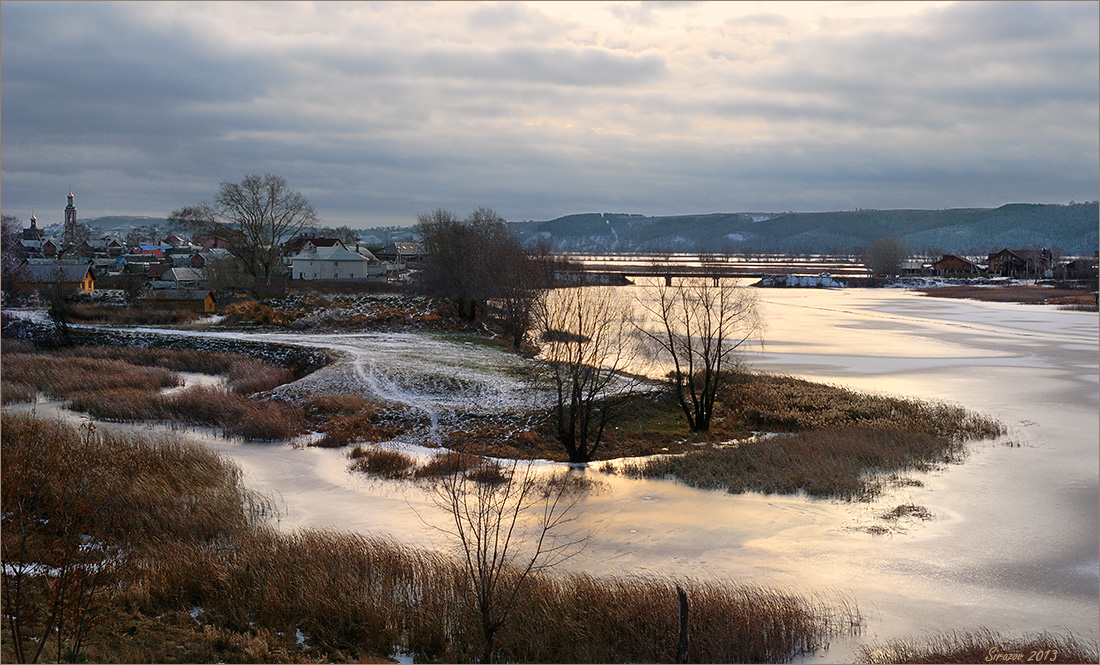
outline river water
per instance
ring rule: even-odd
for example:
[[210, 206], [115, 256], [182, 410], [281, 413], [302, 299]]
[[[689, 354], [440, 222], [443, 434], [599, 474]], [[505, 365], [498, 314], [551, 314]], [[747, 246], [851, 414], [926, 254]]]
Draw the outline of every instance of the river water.
[[[866, 620], [861, 636], [836, 640], [809, 660], [849, 662], [856, 644], [946, 630], [988, 628], [1010, 634], [1066, 629], [1095, 640], [1100, 617], [1100, 412], [1098, 315], [1043, 307], [930, 298], [894, 289], [761, 289], [758, 296], [766, 326], [762, 344], [745, 354], [752, 367], [870, 391], [947, 401], [999, 418], [1010, 427], [1008, 441], [974, 443], [966, 463], [915, 476], [923, 485], [899, 488], [870, 504], [812, 500], [795, 496], [736, 495], [692, 489], [668, 480], [633, 480], [589, 470], [606, 488], [586, 499], [580, 525], [592, 534], [585, 552], [568, 563], [574, 568], [600, 574], [659, 573], [750, 582], [807, 593], [845, 594], [857, 603]], [[284, 509], [279, 521], [283, 528], [324, 527], [388, 535], [415, 546], [440, 547], [431, 504], [415, 486], [348, 474], [345, 452], [283, 444], [246, 444], [200, 432], [186, 434], [229, 454], [244, 470], [248, 485], [273, 495]], [[307, 379], [307, 383], [359, 388], [423, 408], [433, 420], [460, 401], [490, 410], [511, 409], [535, 398], [514, 375], [515, 359], [484, 347], [413, 335], [259, 335], [259, 338], [340, 349], [348, 359]], [[882, 512], [908, 502], [926, 507], [934, 519], [893, 524], [881, 520]], [[875, 535], [866, 528], [885, 525], [890, 532]]]

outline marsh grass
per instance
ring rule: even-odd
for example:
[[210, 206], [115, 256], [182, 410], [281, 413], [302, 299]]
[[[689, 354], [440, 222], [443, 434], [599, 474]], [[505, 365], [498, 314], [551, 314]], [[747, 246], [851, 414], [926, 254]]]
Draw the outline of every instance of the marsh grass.
[[[51, 548], [37, 546], [49, 538], [67, 538], [78, 547], [89, 535], [100, 549], [129, 552], [116, 576], [99, 588], [96, 602], [85, 606], [88, 628], [78, 649], [63, 630], [59, 652], [45, 658], [98, 662], [384, 662], [400, 649], [420, 661], [471, 662], [483, 651], [478, 619], [469, 606], [463, 567], [443, 554], [415, 550], [381, 538], [311, 529], [282, 534], [262, 524], [268, 505], [242, 488], [240, 471], [223, 457], [203, 447], [92, 430], [81, 433], [66, 425], [4, 414], [2, 426], [5, 585], [14, 562], [46, 560]], [[824, 644], [830, 635], [853, 631], [859, 624], [858, 611], [844, 602], [826, 603], [795, 594], [729, 582], [539, 574], [516, 611], [522, 620], [509, 623], [499, 634], [495, 658], [510, 662], [662, 662], [675, 653], [677, 630], [676, 584], [687, 590], [692, 611], [690, 661], [781, 662]], [[26, 629], [39, 628], [50, 598], [45, 592], [19, 596]], [[5, 621], [1, 656], [12, 662], [11, 622]], [[27, 581], [44, 585], [54, 578], [31, 569]], [[16, 542], [34, 545], [15, 550]], [[22, 527], [24, 539], [12, 538]]]
[[1100, 663], [1100, 650], [1095, 640], [1086, 640], [1069, 633], [1045, 632], [1020, 636], [1004, 636], [987, 628], [969, 632], [949, 632], [914, 638], [892, 640], [880, 645], [860, 645], [856, 662], [873, 664], [898, 663], [980, 663], [1003, 662], [1078, 663]]
[[1085, 308], [1089, 311], [1096, 311], [1097, 299], [1095, 294], [1082, 289], [1052, 288], [1041, 286], [1016, 284], [1016, 285], [987, 287], [963, 285], [916, 289], [925, 296], [960, 299], [969, 299], [994, 302], [1011, 302], [1029, 304], [1070, 305]]
[[[54, 398], [69, 399], [69, 407], [101, 419], [126, 422], [147, 421], [166, 421], [222, 428], [227, 435], [253, 440], [278, 440], [291, 438], [305, 431], [307, 425], [302, 407], [289, 402], [248, 398], [244, 396], [268, 390], [293, 379], [293, 371], [249, 358], [227, 353], [205, 353], [200, 351], [133, 347], [73, 347], [52, 352], [7, 351], [3, 354], [4, 382], [3, 389], [5, 402], [33, 400], [36, 389]], [[177, 386], [183, 383], [175, 371], [188, 371], [228, 375], [227, 389], [212, 387], [195, 387], [170, 395], [160, 395], [160, 388]]]
[[105, 323], [127, 325], [175, 325], [193, 322], [201, 318], [202, 314], [190, 311], [183, 311], [162, 307], [125, 306], [96, 303], [71, 303], [68, 310], [68, 316], [73, 322], [92, 323]]
[[351, 450], [348, 456], [352, 461], [350, 469], [371, 475], [375, 475], [390, 479], [401, 479], [409, 477], [411, 471], [416, 465], [416, 460], [410, 456], [398, 451], [371, 447], [357, 446]]
[[996, 420], [947, 404], [864, 393], [781, 375], [741, 373], [732, 376], [725, 406], [729, 415], [754, 430], [795, 432], [799, 431], [855, 427], [936, 435], [968, 440], [997, 437], [1004, 433], [1004, 426]]
[[417, 424], [415, 420], [410, 421], [408, 411], [354, 394], [321, 394], [307, 397], [303, 404], [305, 415], [311, 426], [325, 435], [313, 445], [320, 447], [341, 447], [353, 442], [375, 443], [390, 440]]
[[732, 447], [710, 447], [683, 455], [654, 458], [640, 463], [622, 465], [622, 473], [636, 477], [653, 477], [672, 476], [693, 486], [708, 489], [724, 489], [732, 493], [751, 492], [789, 494], [803, 492], [812, 497], [870, 500], [882, 492], [883, 484], [879, 477], [892, 472], [931, 469], [940, 464], [962, 461], [967, 451], [961, 443], [944, 437], [898, 431], [849, 428], [837, 430], [812, 431], [762, 438], [756, 441]]
[[717, 445], [621, 466], [625, 475], [653, 477], [672, 476], [695, 487], [733, 492], [790, 493], [805, 492], [808, 496], [871, 500], [903, 472], [930, 470], [942, 465], [962, 462], [968, 453], [964, 441], [1000, 436], [1005, 430], [1000, 422], [951, 405], [860, 393], [840, 388], [782, 376], [743, 373], [731, 376], [729, 393], [720, 413], [754, 430], [789, 432], [730, 445]]
[[155, 391], [161, 388], [180, 385], [182, 381], [170, 370], [157, 367], [139, 367], [120, 360], [79, 357], [61, 357], [38, 353], [5, 353], [3, 357], [4, 382], [34, 388], [52, 397], [65, 398], [82, 393], [128, 389]]

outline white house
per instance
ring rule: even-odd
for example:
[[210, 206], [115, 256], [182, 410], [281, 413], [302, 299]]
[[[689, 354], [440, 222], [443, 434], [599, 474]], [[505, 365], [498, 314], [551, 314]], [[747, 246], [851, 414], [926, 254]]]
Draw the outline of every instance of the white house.
[[291, 266], [293, 279], [304, 280], [347, 280], [362, 279], [384, 273], [384, 267], [368, 250], [362, 249], [357, 252], [352, 251], [340, 245], [328, 247], [316, 247], [308, 242], [301, 252], [291, 257]]

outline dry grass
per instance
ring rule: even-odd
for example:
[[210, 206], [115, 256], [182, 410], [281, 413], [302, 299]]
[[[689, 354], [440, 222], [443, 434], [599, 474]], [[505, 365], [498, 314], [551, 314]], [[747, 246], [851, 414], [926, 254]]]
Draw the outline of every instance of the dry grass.
[[[91, 626], [76, 657], [93, 662], [346, 662], [382, 662], [399, 649], [421, 661], [470, 662], [482, 651], [480, 626], [468, 603], [462, 567], [443, 555], [413, 550], [382, 539], [313, 530], [281, 534], [258, 524], [264, 506], [240, 487], [240, 473], [217, 454], [199, 447], [96, 432], [81, 434], [67, 426], [5, 415], [2, 422], [4, 504], [28, 513], [4, 512], [4, 562], [44, 556], [45, 549], [12, 551], [11, 530], [20, 524], [32, 531], [32, 543], [60, 529], [77, 543], [87, 534], [103, 548], [130, 547], [124, 570], [99, 590], [96, 603], [86, 607]], [[686, 589], [691, 605], [691, 662], [781, 662], [822, 644], [832, 634], [848, 631], [859, 622], [858, 613], [845, 602], [826, 604], [789, 593], [716, 581], [538, 575], [516, 609], [517, 618], [498, 633], [496, 657], [511, 662], [658, 662], [671, 660], [677, 637], [676, 583]], [[11, 639], [4, 639], [2, 657], [12, 661]], [[79, 512], [89, 519], [75, 526], [67, 522]], [[41, 594], [27, 603], [46, 602]], [[65, 650], [74, 646], [63, 636]]]
[[928, 470], [939, 464], [962, 461], [965, 447], [958, 441], [920, 433], [849, 428], [840, 430], [809, 431], [797, 434], [772, 436], [730, 447], [711, 447], [683, 455], [655, 458], [639, 464], [626, 464], [621, 471], [627, 475], [653, 477], [672, 476], [693, 486], [708, 489], [724, 489], [732, 493], [754, 492], [786, 494], [804, 492], [810, 496], [868, 500], [879, 494], [883, 487], [879, 477], [898, 471]]
[[412, 468], [416, 466], [415, 459], [399, 451], [370, 447], [357, 446], [347, 456], [352, 460], [351, 469], [371, 475], [375, 475], [390, 479], [402, 479], [408, 477]]
[[731, 390], [719, 413], [754, 430], [796, 432], [789, 435], [764, 437], [734, 445], [719, 445], [623, 466], [624, 474], [655, 477], [670, 476], [697, 487], [737, 492], [788, 493], [803, 492], [811, 496], [867, 500], [881, 493], [886, 477], [902, 472], [929, 469], [941, 464], [961, 462], [966, 456], [965, 441], [999, 436], [1005, 432], [1002, 423], [955, 406], [865, 394], [788, 377], [757, 374], [741, 374], [731, 377]]
[[1054, 633], [1046, 632], [1015, 637], [1005, 637], [986, 628], [971, 632], [949, 632], [918, 638], [893, 640], [881, 645], [865, 645], [860, 648], [857, 662], [874, 664], [881, 663], [989, 663], [993, 662], [1046, 663], [1100, 663], [1100, 650], [1096, 641], [1079, 638], [1069, 633]]
[[834, 386], [778, 375], [742, 373], [734, 376], [724, 404], [724, 415], [734, 418], [753, 430], [776, 431], [798, 431], [855, 427], [918, 433], [970, 440], [996, 437], [1004, 433], [1004, 425], [995, 420], [946, 404], [861, 393]]
[[323, 433], [323, 437], [313, 445], [321, 447], [341, 447], [353, 442], [363, 442], [374, 443], [391, 440], [417, 423], [408, 421], [408, 414], [405, 410], [354, 394], [326, 394], [307, 397], [303, 405], [306, 417], [313, 428]]
[[[96, 418], [118, 421], [164, 420], [222, 428], [226, 434], [252, 440], [279, 440], [291, 438], [305, 431], [307, 426], [302, 407], [288, 402], [252, 399], [242, 396], [268, 390], [293, 379], [292, 371], [253, 359], [228, 353], [204, 353], [199, 351], [126, 347], [75, 347], [48, 353], [4, 352], [4, 400], [33, 399], [35, 388], [54, 398], [69, 398], [69, 408], [88, 413]], [[228, 374], [228, 391], [219, 388], [197, 387], [166, 396], [159, 393], [161, 388], [180, 385], [181, 381], [173, 370]]]
[[36, 399], [37, 391], [33, 386], [21, 383], [15, 383], [9, 382], [6, 378], [0, 381], [0, 404], [8, 405], [6, 404], [32, 402]]
[[4, 380], [9, 383], [32, 387], [52, 397], [65, 398], [81, 393], [104, 392], [122, 389], [153, 391], [182, 384], [180, 378], [169, 370], [157, 367], [139, 367], [120, 360], [79, 357], [68, 357], [43, 354], [5, 353], [3, 357]]
[[295, 376], [292, 370], [233, 353], [147, 347], [117, 346], [77, 346], [54, 351], [51, 355], [67, 358], [91, 358], [117, 360], [140, 366], [159, 367], [175, 371], [194, 372], [215, 375], [226, 375], [229, 388], [235, 393], [245, 395], [267, 391], [294, 380]]
[[988, 287], [960, 285], [918, 289], [917, 291], [927, 296], [960, 299], [968, 299], [995, 302], [1011, 302], [1029, 304], [1082, 305], [1091, 307], [1095, 310], [1097, 303], [1096, 294], [1079, 289], [1053, 288], [1031, 285], [992, 286]]
[[85, 323], [106, 323], [124, 325], [176, 325], [194, 322], [204, 315], [191, 311], [183, 311], [162, 307], [125, 306], [91, 303], [70, 303], [68, 311], [68, 315], [71, 321]]
[[74, 395], [70, 401], [70, 408], [87, 413], [99, 419], [125, 422], [148, 421], [172, 421], [177, 423], [221, 428], [227, 436], [238, 436], [245, 439], [269, 441], [290, 439], [306, 431], [306, 422], [300, 407], [294, 403], [271, 400], [264, 401], [251, 399], [214, 387], [199, 386], [167, 396], [133, 389], [120, 389]]

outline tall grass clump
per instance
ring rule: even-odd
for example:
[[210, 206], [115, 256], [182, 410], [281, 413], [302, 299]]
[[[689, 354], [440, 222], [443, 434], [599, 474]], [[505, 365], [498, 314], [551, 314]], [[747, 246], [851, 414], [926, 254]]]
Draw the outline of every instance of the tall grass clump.
[[0, 424], [0, 488], [4, 509], [0, 522], [2, 536], [4, 638], [0, 655], [6, 662], [69, 661], [96, 660], [99, 648], [112, 648], [118, 639], [115, 624], [122, 590], [140, 579], [146, 552], [163, 544], [231, 539], [257, 524], [267, 505], [241, 486], [239, 470], [215, 452], [166, 440], [153, 441], [130, 435], [99, 431], [89, 424], [78, 430], [59, 422], [51, 423], [28, 416], [3, 415]]
[[856, 662], [872, 664], [899, 663], [972, 663], [1011, 662], [1067, 663], [1100, 663], [1100, 648], [1095, 640], [1086, 640], [1069, 633], [1047, 632], [1011, 637], [984, 628], [971, 632], [947, 632], [916, 638], [892, 640], [881, 645], [860, 645]]
[[303, 405], [307, 419], [312, 427], [322, 432], [324, 436], [315, 445], [321, 447], [342, 447], [354, 441], [376, 443], [393, 439], [404, 430], [398, 421], [405, 415], [393, 408], [377, 401], [353, 394], [321, 394], [307, 397]]
[[154, 391], [164, 387], [178, 386], [183, 382], [175, 373], [167, 369], [156, 367], [140, 367], [118, 360], [77, 357], [62, 357], [44, 354], [6, 353], [3, 358], [4, 380], [9, 383], [33, 387], [52, 397], [65, 398], [81, 393], [100, 392], [121, 389], [138, 389]]
[[403, 479], [408, 477], [417, 462], [409, 455], [393, 450], [370, 447], [357, 446], [350, 452], [349, 457], [352, 461], [350, 468], [363, 473], [380, 476], [388, 479]]
[[751, 373], [740, 373], [733, 376], [729, 393], [725, 400], [729, 415], [738, 419], [754, 430], [775, 431], [803, 431], [813, 429], [832, 429], [851, 426], [937, 435], [968, 440], [997, 437], [1005, 432], [1003, 424], [998, 421], [953, 405], [887, 396], [869, 394], [786, 376]]
[[71, 358], [93, 358], [115, 360], [146, 367], [160, 367], [179, 372], [194, 372], [215, 375], [226, 375], [229, 389], [237, 394], [246, 395], [268, 391], [280, 385], [293, 381], [295, 376], [292, 370], [234, 353], [150, 347], [116, 346], [78, 346], [55, 351], [53, 355]]
[[967, 451], [960, 441], [924, 434], [881, 430], [848, 428], [772, 436], [730, 447], [711, 447], [683, 455], [654, 458], [639, 464], [624, 465], [626, 475], [652, 477], [673, 476], [693, 486], [708, 489], [723, 489], [732, 493], [755, 492], [789, 494], [802, 491], [811, 496], [867, 500], [877, 495], [881, 488], [874, 476], [900, 471], [928, 470], [940, 464], [960, 462]]
[[834, 606], [799, 595], [756, 586], [719, 581], [680, 580], [658, 577], [625, 577], [603, 578], [577, 574], [569, 576], [540, 578], [529, 598], [516, 610], [525, 620], [516, 622], [499, 638], [504, 660], [520, 662], [676, 662], [679, 632], [677, 586], [685, 590], [689, 605], [689, 645], [686, 662], [783, 662], [826, 645], [831, 636], [851, 630], [861, 621], [857, 611], [845, 602]]
[[221, 428], [227, 436], [237, 436], [245, 439], [266, 441], [290, 439], [306, 430], [306, 422], [301, 407], [293, 403], [274, 400], [254, 400], [216, 387], [198, 386], [169, 395], [165, 395], [132, 389], [121, 389], [76, 395], [70, 401], [70, 408], [87, 413], [99, 419], [129, 422], [148, 420], [164, 420], [187, 424]]

